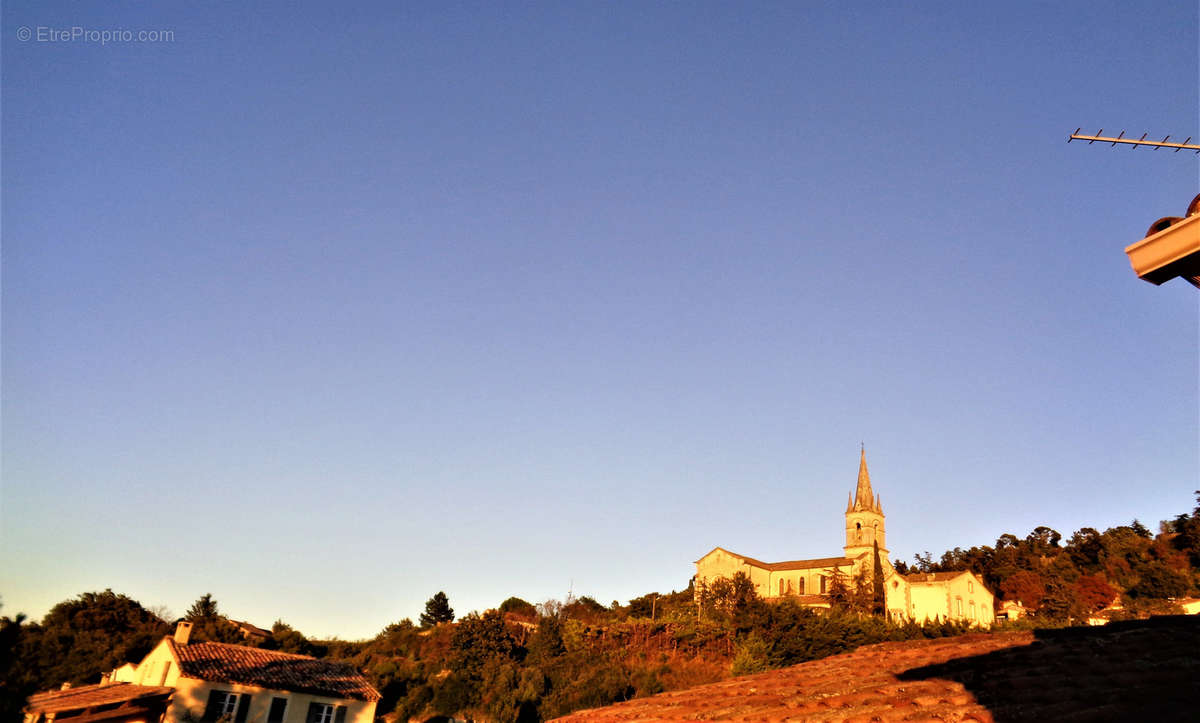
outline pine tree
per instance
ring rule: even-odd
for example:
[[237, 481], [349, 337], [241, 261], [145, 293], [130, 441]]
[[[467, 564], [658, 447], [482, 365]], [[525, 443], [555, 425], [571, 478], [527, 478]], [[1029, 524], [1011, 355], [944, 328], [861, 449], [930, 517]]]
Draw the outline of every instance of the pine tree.
[[439, 591], [426, 602], [425, 610], [420, 617], [420, 623], [422, 627], [431, 627], [441, 623], [454, 621], [454, 612], [448, 603], [448, 599], [443, 591]]
[[873, 566], [873, 601], [872, 612], [877, 615], [884, 615], [886, 612], [886, 602], [882, 563], [879, 552], [878, 541], [874, 540], [874, 554]]
[[185, 615], [186, 620], [195, 622], [196, 621], [209, 620], [217, 618], [219, 614], [217, 604], [213, 599], [211, 593], [206, 593], [197, 600], [189, 609]]

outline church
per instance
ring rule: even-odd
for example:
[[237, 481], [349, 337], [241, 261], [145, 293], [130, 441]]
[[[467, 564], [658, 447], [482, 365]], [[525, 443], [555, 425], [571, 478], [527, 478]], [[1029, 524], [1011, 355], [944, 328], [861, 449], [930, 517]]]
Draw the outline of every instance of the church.
[[994, 623], [994, 596], [973, 573], [966, 571], [901, 575], [895, 571], [889, 559], [886, 541], [885, 520], [879, 496], [873, 492], [863, 448], [861, 455], [857, 484], [845, 510], [845, 543], [842, 556], [777, 562], [765, 562], [717, 547], [695, 562], [697, 587], [721, 578], [731, 578], [739, 572], [744, 573], [754, 585], [758, 595], [765, 599], [792, 598], [804, 605], [816, 608], [830, 608], [829, 590], [834, 576], [841, 573], [847, 581], [872, 576], [876, 544], [883, 572], [887, 613], [890, 619], [923, 621], [927, 619], [960, 620], [987, 628]]

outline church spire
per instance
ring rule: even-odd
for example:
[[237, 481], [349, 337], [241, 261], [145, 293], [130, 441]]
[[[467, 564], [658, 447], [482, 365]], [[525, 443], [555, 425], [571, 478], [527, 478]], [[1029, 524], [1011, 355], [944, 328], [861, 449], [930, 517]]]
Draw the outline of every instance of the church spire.
[[865, 445], [863, 445], [861, 452], [860, 465], [858, 476], [857, 486], [853, 503], [854, 509], [876, 509], [878, 505], [871, 488], [868, 470], [865, 455]]

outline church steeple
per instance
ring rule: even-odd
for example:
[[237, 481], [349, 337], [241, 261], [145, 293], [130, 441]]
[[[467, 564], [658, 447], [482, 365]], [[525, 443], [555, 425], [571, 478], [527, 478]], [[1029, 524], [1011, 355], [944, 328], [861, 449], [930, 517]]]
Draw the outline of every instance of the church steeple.
[[873, 492], [865, 456], [865, 444], [860, 451], [860, 463], [856, 488], [852, 497], [848, 496], [848, 504], [846, 512], [846, 539], [845, 552], [847, 558], [855, 558], [872, 551], [876, 542], [881, 552], [886, 555], [887, 550], [885, 541], [884, 518], [879, 496]]
[[872, 491], [867, 464], [865, 457], [865, 444], [861, 449], [860, 465], [858, 473], [857, 487], [853, 499], [848, 506], [847, 511], [866, 510], [882, 513], [878, 496], [874, 495]]

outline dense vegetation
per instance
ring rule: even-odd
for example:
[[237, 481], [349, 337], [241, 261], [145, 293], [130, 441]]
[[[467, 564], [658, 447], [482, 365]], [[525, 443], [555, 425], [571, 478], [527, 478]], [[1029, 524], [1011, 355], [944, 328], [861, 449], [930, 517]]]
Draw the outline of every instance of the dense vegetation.
[[[224, 618], [211, 594], [200, 597], [184, 616], [194, 624], [193, 639], [233, 642], [350, 661], [364, 671], [382, 693], [379, 713], [395, 711], [401, 719], [456, 714], [494, 721], [536, 721], [576, 710], [836, 654], [866, 643], [957, 634], [965, 628], [947, 623], [894, 625], [877, 616], [880, 591], [874, 579], [848, 580], [835, 577], [830, 591], [835, 609], [821, 614], [790, 601], [764, 603], [744, 578], [719, 581], [706, 589], [647, 595], [607, 607], [588, 597], [532, 604], [513, 596], [488, 612], [469, 614], [456, 620], [444, 592], [432, 596], [418, 625], [403, 619], [366, 641], [313, 640], [279, 620], [266, 640], [248, 644], [238, 626]], [[1038, 625], [1074, 622], [1120, 598], [1127, 616], [1176, 611], [1171, 599], [1200, 593], [1200, 503], [1194, 511], [1163, 523], [1157, 536], [1137, 522], [1100, 531], [1084, 527], [1064, 543], [1056, 531], [1039, 526], [1023, 539], [1003, 534], [995, 545], [947, 551], [937, 562], [926, 552], [912, 565], [894, 563], [903, 573], [971, 569], [1003, 598], [1022, 601]], [[172, 624], [128, 597], [106, 590], [59, 603], [39, 623], [25, 621], [22, 615], [0, 620], [0, 720], [17, 720], [25, 695], [62, 684], [96, 682], [100, 674], [128, 661], [139, 661]]]
[[1062, 623], [1079, 621], [1119, 599], [1123, 609], [1110, 614], [1110, 618], [1139, 617], [1145, 614], [1179, 612], [1170, 599], [1200, 595], [1200, 490], [1194, 511], [1161, 523], [1157, 536], [1138, 521], [1101, 531], [1082, 527], [1063, 544], [1060, 532], [1039, 525], [1022, 540], [1011, 534], [1002, 535], [994, 545], [948, 550], [936, 562], [928, 552], [915, 556], [915, 564], [894, 563], [900, 572], [974, 571], [1002, 599], [1019, 601], [1040, 623]]

